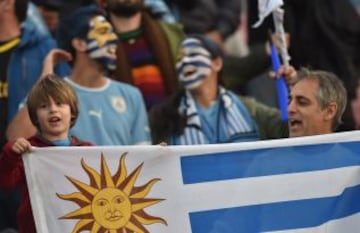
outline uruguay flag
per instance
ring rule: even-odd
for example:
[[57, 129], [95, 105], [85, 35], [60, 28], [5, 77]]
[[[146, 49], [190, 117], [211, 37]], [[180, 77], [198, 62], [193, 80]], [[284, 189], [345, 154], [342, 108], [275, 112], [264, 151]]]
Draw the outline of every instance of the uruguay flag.
[[23, 156], [33, 211], [38, 232], [106, 232], [123, 233], [138, 232], [167, 233], [288, 232], [333, 232], [348, 233], [360, 231], [360, 203], [357, 199], [360, 195], [360, 134], [356, 132], [309, 137], [244, 143], [192, 146], [131, 146], [68, 148], [34, 148], [33, 153]]

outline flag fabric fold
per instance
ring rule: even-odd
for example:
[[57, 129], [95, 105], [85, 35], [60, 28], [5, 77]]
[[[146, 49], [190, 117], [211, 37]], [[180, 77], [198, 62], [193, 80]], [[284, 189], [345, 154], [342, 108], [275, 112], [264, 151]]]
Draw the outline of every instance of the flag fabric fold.
[[357, 199], [360, 195], [360, 135], [357, 131], [299, 138], [243, 143], [191, 146], [127, 146], [105, 147], [68, 147], [34, 148], [33, 152], [23, 156], [32, 207], [38, 233], [91, 232], [99, 232], [208, 233], [242, 232], [246, 233], [265, 232], [320, 232], [324, 233], [347, 232], [357, 232], [360, 227], [360, 203]]
[[258, 20], [253, 26], [255, 28], [259, 27], [267, 16], [271, 13], [276, 9], [283, 5], [283, 0], [258, 0], [258, 15], [259, 19]]

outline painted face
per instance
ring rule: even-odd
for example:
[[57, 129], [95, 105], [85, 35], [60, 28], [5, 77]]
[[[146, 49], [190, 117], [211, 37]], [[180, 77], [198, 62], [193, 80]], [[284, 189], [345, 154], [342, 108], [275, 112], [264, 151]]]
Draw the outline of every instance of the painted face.
[[97, 61], [106, 67], [110, 70], [116, 69], [116, 50], [118, 39], [116, 34], [114, 33], [113, 28], [109, 22], [104, 17], [99, 15], [91, 19], [89, 25], [91, 26], [87, 35], [87, 52], [91, 58]]
[[318, 86], [318, 82], [315, 80], [302, 80], [295, 84], [295, 85], [291, 91], [289, 104], [288, 106], [289, 122], [288, 120], [289, 132], [289, 136], [292, 137], [305, 136], [321, 134], [330, 133], [331, 131], [332, 121], [326, 119], [327, 112], [327, 108], [323, 109], [320, 106], [316, 97], [316, 93]]
[[201, 85], [205, 78], [207, 78], [211, 73], [212, 62], [210, 53], [203, 47], [201, 41], [194, 38], [190, 38], [185, 40], [181, 43], [180, 48], [178, 52], [178, 57], [176, 65], [176, 69], [179, 80], [182, 85], [187, 89], [194, 89]]
[[61, 103], [55, 101], [50, 97], [48, 103], [43, 103], [37, 108], [36, 112], [39, 125], [41, 132], [43, 137], [49, 140], [64, 139], [68, 138], [68, 130], [70, 129], [71, 119], [71, 112], [70, 105]]

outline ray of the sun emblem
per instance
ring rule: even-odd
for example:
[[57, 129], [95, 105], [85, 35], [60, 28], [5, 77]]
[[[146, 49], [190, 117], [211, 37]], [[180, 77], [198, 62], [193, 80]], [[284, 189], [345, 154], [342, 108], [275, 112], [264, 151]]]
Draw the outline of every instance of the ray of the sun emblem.
[[143, 163], [138, 166], [131, 174], [127, 175], [127, 169], [125, 165], [125, 158], [127, 153], [122, 154], [116, 174], [112, 176], [102, 153], [101, 158], [101, 173], [86, 165], [82, 158], [81, 164], [91, 180], [89, 185], [73, 178], [67, 176], [68, 180], [80, 191], [69, 194], [56, 194], [61, 199], [74, 202], [79, 205], [80, 208], [59, 218], [62, 219], [79, 219], [73, 229], [73, 233], [81, 232], [86, 230], [92, 233], [104, 232], [109, 233], [150, 233], [144, 226], [157, 223], [167, 224], [163, 218], [151, 216], [144, 211], [144, 208], [151, 206], [165, 199], [145, 198], [156, 182], [160, 180], [156, 178], [151, 180], [142, 186], [134, 187], [135, 183], [140, 173]]

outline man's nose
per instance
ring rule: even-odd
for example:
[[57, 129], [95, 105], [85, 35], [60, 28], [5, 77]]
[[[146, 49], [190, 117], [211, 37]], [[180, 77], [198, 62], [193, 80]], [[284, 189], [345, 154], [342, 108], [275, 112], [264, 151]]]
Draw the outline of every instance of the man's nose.
[[289, 103], [287, 109], [288, 114], [292, 113], [296, 111], [296, 103], [295, 105], [294, 101], [289, 101]]

